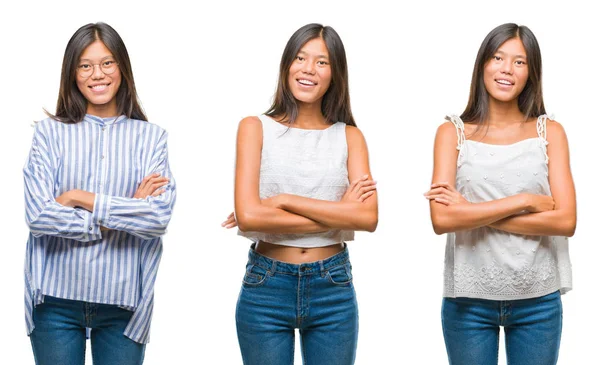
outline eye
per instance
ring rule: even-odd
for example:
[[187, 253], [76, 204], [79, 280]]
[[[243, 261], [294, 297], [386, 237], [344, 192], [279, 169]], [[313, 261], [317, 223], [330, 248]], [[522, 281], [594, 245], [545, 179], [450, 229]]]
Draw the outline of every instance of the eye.
[[300, 61], [301, 62], [305, 60], [305, 58], [301, 56], [296, 56], [296, 60]]
[[107, 60], [102, 63], [102, 66], [107, 67], [111, 66], [115, 64], [115, 61], [113, 60]]
[[82, 70], [87, 70], [91, 68], [92, 66], [89, 64], [81, 64], [77, 67]]
[[521, 60], [517, 60], [515, 63], [518, 65], [526, 65], [526, 62]]
[[501, 61], [503, 59], [500, 57], [501, 56], [495, 55], [491, 58], [497, 61]]
[[326, 61], [318, 61], [317, 64], [322, 66], [330, 64]]

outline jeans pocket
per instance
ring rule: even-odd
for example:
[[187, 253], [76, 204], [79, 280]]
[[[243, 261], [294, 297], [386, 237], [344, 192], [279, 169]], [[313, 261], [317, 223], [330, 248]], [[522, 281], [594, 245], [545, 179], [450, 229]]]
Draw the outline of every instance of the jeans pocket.
[[246, 271], [243, 280], [243, 285], [248, 286], [255, 287], [262, 286], [266, 281], [270, 274], [266, 269], [260, 266], [248, 263], [246, 267]]
[[331, 268], [327, 270], [327, 274], [326, 275], [329, 281], [333, 284], [339, 286], [350, 286], [352, 283], [352, 268], [350, 262], [346, 262], [345, 264], [339, 265]]

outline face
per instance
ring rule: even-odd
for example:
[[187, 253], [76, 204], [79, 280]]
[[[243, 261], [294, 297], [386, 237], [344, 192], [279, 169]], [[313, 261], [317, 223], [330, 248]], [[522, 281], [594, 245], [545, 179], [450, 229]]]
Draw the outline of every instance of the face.
[[331, 82], [331, 69], [328, 50], [322, 38], [316, 38], [309, 41], [302, 46], [295, 59], [290, 67], [288, 79], [289, 87], [293, 95], [299, 102], [310, 103], [320, 102], [323, 96], [328, 89]]
[[487, 91], [491, 97], [497, 100], [505, 102], [516, 100], [526, 85], [528, 78], [528, 68], [526, 52], [522, 42], [519, 38], [512, 38], [503, 43], [494, 54], [492, 58], [488, 60], [484, 67], [484, 83]]
[[121, 74], [118, 66], [112, 54], [101, 40], [96, 40], [85, 49], [82, 53], [78, 64], [76, 78], [78, 88], [88, 102], [87, 113], [102, 117], [108, 117], [115, 116], [117, 112], [116, 95], [121, 83]]

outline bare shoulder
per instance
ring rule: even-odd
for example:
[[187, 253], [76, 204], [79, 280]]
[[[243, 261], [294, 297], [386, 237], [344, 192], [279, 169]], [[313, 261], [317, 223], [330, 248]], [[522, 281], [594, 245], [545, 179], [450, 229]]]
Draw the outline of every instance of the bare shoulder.
[[440, 125], [437, 130], [435, 140], [435, 145], [445, 144], [443, 145], [450, 144], [456, 146], [458, 143], [457, 132], [457, 128], [451, 121], [446, 121]]
[[239, 128], [258, 128], [262, 129], [262, 123], [260, 119], [256, 116], [250, 116], [243, 118], [239, 123]]
[[554, 136], [558, 136], [565, 137], [566, 135], [564, 128], [558, 121], [548, 119], [546, 125], [547, 134], [548, 138], [551, 138], [554, 134]]
[[364, 136], [358, 127], [354, 126], [346, 125], [345, 129], [346, 131], [346, 138], [348, 146], [349, 147], [357, 146], [362, 145], [366, 145], [366, 142]]

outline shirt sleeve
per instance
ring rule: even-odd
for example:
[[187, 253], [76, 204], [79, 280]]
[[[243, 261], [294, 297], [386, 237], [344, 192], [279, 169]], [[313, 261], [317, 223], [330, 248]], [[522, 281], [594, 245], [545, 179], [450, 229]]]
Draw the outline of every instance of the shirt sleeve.
[[164, 186], [165, 192], [155, 197], [149, 196], [144, 199], [121, 197], [100, 194], [96, 194], [92, 216], [93, 223], [110, 229], [123, 231], [143, 239], [152, 239], [164, 234], [171, 217], [176, 198], [175, 187], [175, 181], [170, 170], [168, 159], [167, 140], [167, 133], [163, 132], [157, 143], [151, 161], [150, 168], [147, 174], [158, 173], [162, 176], [169, 178], [168, 184]]
[[36, 126], [30, 152], [24, 168], [25, 201], [26, 209], [26, 221], [33, 236], [38, 237], [44, 235], [58, 236], [84, 242], [101, 239], [100, 226], [94, 222], [92, 214], [84, 209], [63, 206], [55, 201], [54, 191], [56, 170], [56, 156], [52, 153], [56, 150], [51, 147], [49, 136], [49, 123], [40, 122]]

